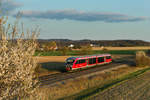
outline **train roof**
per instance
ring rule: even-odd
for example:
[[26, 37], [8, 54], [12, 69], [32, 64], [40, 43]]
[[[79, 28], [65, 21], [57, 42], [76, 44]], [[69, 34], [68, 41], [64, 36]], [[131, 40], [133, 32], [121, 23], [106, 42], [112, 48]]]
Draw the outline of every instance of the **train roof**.
[[74, 59], [81, 58], [85, 58], [86, 56], [86, 58], [90, 57], [88, 58], [92, 57], [103, 56], [111, 56], [111, 54], [97, 54], [93, 55], [88, 55], [82, 56], [70, 57], [66, 59]]

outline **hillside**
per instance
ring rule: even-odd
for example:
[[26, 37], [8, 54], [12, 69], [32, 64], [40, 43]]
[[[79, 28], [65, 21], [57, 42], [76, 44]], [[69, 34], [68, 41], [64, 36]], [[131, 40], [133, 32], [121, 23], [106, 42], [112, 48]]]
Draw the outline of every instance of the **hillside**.
[[44, 43], [47, 42], [54, 41], [56, 42], [58, 46], [66, 46], [72, 44], [77, 45], [81, 45], [79, 46], [89, 44], [94, 44], [94, 46], [107, 46], [120, 47], [124, 47], [139, 46], [150, 46], [150, 42], [145, 41], [141, 40], [90, 40], [86, 39], [82, 40], [76, 40], [62, 39], [38, 39], [39, 44], [40, 43]]

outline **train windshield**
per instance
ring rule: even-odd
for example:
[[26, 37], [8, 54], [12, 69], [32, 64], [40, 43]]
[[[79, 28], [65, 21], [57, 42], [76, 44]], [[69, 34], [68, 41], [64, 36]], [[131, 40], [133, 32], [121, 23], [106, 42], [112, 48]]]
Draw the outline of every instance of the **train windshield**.
[[65, 62], [68, 64], [73, 64], [75, 60], [71, 59], [69, 59]]

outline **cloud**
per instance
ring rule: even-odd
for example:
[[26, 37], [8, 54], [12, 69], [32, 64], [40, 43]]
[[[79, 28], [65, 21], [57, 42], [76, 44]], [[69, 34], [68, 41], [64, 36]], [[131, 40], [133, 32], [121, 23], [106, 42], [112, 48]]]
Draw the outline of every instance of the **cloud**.
[[49, 19], [62, 20], [66, 19], [71, 20], [82, 21], [86, 21], [90, 22], [95, 21], [113, 22], [128, 22], [143, 21], [148, 19], [145, 17], [134, 17], [126, 15], [115, 13], [109, 13], [93, 12], [86, 12], [82, 11], [70, 10], [53, 10], [55, 11], [50, 10], [48, 11], [23, 11], [22, 13], [22, 17], [33, 18], [38, 18]]
[[0, 15], [3, 15], [12, 14], [16, 9], [17, 8], [21, 6], [21, 4], [13, 1], [11, 0], [0, 0], [0, 12], [1, 10]]

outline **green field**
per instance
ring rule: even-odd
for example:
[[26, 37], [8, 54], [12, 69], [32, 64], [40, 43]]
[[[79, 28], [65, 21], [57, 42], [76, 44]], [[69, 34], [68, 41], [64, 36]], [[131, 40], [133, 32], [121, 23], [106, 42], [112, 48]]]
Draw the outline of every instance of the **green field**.
[[[133, 55], [139, 50], [111, 50], [107, 51], [97, 50], [93, 50], [88, 54], [101, 54], [105, 53], [114, 54], [122, 54], [129, 55]], [[40, 51], [36, 51], [34, 56], [62, 56], [64, 55], [60, 52], [62, 51], [48, 51], [44, 52]], [[80, 52], [81, 51], [75, 50], [71, 51], [68, 51], [66, 54], [66, 56], [72, 56], [81, 55]], [[146, 52], [148, 50], [142, 50]]]

